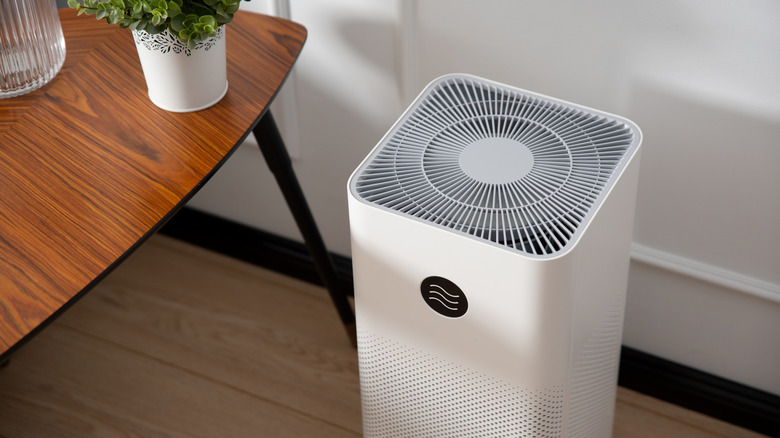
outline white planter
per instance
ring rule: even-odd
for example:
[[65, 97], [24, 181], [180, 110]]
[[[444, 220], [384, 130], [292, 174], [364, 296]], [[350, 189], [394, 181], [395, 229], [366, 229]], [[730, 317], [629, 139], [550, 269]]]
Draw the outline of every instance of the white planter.
[[188, 112], [200, 110], [216, 104], [227, 92], [225, 25], [218, 29], [216, 36], [200, 43], [192, 50], [167, 30], [163, 33], [151, 35], [144, 31], [132, 31], [147, 84], [149, 98], [157, 106], [165, 110], [175, 112]]

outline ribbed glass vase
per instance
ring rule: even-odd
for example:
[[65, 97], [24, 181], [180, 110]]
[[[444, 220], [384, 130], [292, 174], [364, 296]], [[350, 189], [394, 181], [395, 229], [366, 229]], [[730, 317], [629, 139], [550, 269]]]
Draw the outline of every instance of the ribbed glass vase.
[[65, 43], [56, 7], [55, 0], [0, 0], [0, 98], [12, 97], [27, 93], [41, 87], [48, 82], [58, 73], [65, 59]]

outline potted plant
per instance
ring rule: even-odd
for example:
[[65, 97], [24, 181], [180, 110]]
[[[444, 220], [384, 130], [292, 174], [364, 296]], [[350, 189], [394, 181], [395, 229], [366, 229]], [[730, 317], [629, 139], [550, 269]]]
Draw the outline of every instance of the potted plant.
[[147, 85], [149, 97], [155, 105], [169, 111], [181, 112], [196, 111], [217, 103], [227, 92], [225, 37], [225, 25], [231, 21], [239, 8], [240, 0], [68, 0], [68, 5], [80, 14], [94, 15], [98, 20], [103, 19], [109, 24], [132, 30]]

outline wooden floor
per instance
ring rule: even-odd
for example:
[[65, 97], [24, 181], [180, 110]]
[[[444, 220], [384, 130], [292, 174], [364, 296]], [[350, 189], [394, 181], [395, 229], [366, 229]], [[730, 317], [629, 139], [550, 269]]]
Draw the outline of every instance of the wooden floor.
[[[164, 237], [156, 235], [110, 276], [29, 344], [25, 345], [0, 372], [0, 438], [43, 437], [354, 437], [362, 436], [356, 351], [350, 348], [325, 292], [320, 288]], [[751, 437], [759, 435], [690, 411], [620, 388], [616, 414], [615, 437]]]

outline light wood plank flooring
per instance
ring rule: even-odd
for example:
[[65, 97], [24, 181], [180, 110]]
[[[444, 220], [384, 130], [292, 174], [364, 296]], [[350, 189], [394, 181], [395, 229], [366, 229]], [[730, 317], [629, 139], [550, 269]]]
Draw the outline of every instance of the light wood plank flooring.
[[[361, 425], [356, 351], [351, 348], [323, 289], [162, 236], [155, 236], [96, 288], [36, 338], [17, 352], [7, 367], [0, 369], [0, 438], [43, 437], [360, 437]], [[615, 437], [754, 437], [760, 435], [622, 388], [618, 392]]]

